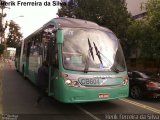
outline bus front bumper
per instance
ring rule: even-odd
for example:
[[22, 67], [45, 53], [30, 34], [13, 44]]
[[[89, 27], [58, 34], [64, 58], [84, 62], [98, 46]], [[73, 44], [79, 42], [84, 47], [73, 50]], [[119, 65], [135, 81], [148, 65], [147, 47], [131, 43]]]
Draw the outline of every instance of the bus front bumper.
[[120, 98], [128, 97], [128, 92], [129, 90], [128, 85], [124, 86], [115, 88], [107, 88], [103, 87], [102, 89], [102, 87], [98, 88], [87, 88], [71, 87], [67, 87], [69, 86], [64, 87], [64, 88], [61, 92], [60, 98], [55, 98], [62, 102], [67, 103], [77, 103], [88, 102], [105, 101], [113, 99]]

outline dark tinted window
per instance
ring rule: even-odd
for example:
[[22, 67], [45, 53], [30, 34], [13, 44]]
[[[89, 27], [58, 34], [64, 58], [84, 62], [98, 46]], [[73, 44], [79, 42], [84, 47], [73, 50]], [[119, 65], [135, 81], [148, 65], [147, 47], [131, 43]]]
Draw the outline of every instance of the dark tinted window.
[[21, 52], [21, 47], [17, 47], [19, 48], [16, 48], [16, 55], [14, 56], [19, 57]]

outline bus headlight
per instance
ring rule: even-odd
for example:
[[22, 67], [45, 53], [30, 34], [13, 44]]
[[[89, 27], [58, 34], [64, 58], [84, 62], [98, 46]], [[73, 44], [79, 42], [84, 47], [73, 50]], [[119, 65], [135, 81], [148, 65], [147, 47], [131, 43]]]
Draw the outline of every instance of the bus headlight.
[[127, 75], [122, 77], [123, 79], [123, 83], [121, 84], [126, 85], [129, 83], [129, 78]]
[[79, 82], [77, 81], [73, 81], [69, 79], [66, 79], [65, 82], [66, 85], [74, 87], [79, 87]]
[[123, 85], [127, 85], [128, 83], [128, 79], [126, 77], [123, 81]]
[[69, 86], [72, 86], [72, 81], [68, 79], [66, 81], [65, 79], [65, 84]]

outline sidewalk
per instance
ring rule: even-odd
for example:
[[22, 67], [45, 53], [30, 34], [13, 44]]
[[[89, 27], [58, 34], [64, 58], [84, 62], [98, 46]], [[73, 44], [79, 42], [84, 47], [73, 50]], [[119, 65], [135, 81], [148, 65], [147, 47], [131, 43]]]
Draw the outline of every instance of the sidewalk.
[[2, 105], [2, 86], [3, 72], [4, 62], [0, 61], [0, 115], [1, 115], [3, 110]]

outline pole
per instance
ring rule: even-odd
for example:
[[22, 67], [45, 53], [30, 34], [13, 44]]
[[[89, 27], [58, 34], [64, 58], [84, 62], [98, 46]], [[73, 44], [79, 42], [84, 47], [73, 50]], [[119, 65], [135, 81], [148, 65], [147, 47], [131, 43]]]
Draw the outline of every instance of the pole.
[[3, 10], [4, 8], [2, 6], [1, 10], [2, 8], [1, 19], [1, 44], [3, 41], [4, 30], [3, 25]]
[[[4, 17], [7, 15], [5, 14], [4, 13], [4, 9], [6, 8], [10, 9], [11, 8], [4, 6], [6, 5], [1, 4], [0, 7], [1, 11], [0, 22], [0, 28], [1, 26], [0, 30], [0, 34], [1, 40], [0, 38], [0, 43], [4, 42], [5, 47], [6, 47], [4, 34], [6, 27], [5, 29], [3, 25]], [[0, 0], [0, 1], [4, 1], [2, 0]]]
[[0, 22], [1, 20], [0, 27], [1, 27], [0, 30], [0, 34], [1, 40], [0, 38], [0, 43], [2, 43], [2, 39], [3, 29], [3, 23], [2, 25], [3, 21], [2, 23], [3, 17], [3, 6], [0, 6], [1, 7], [1, 11]]

